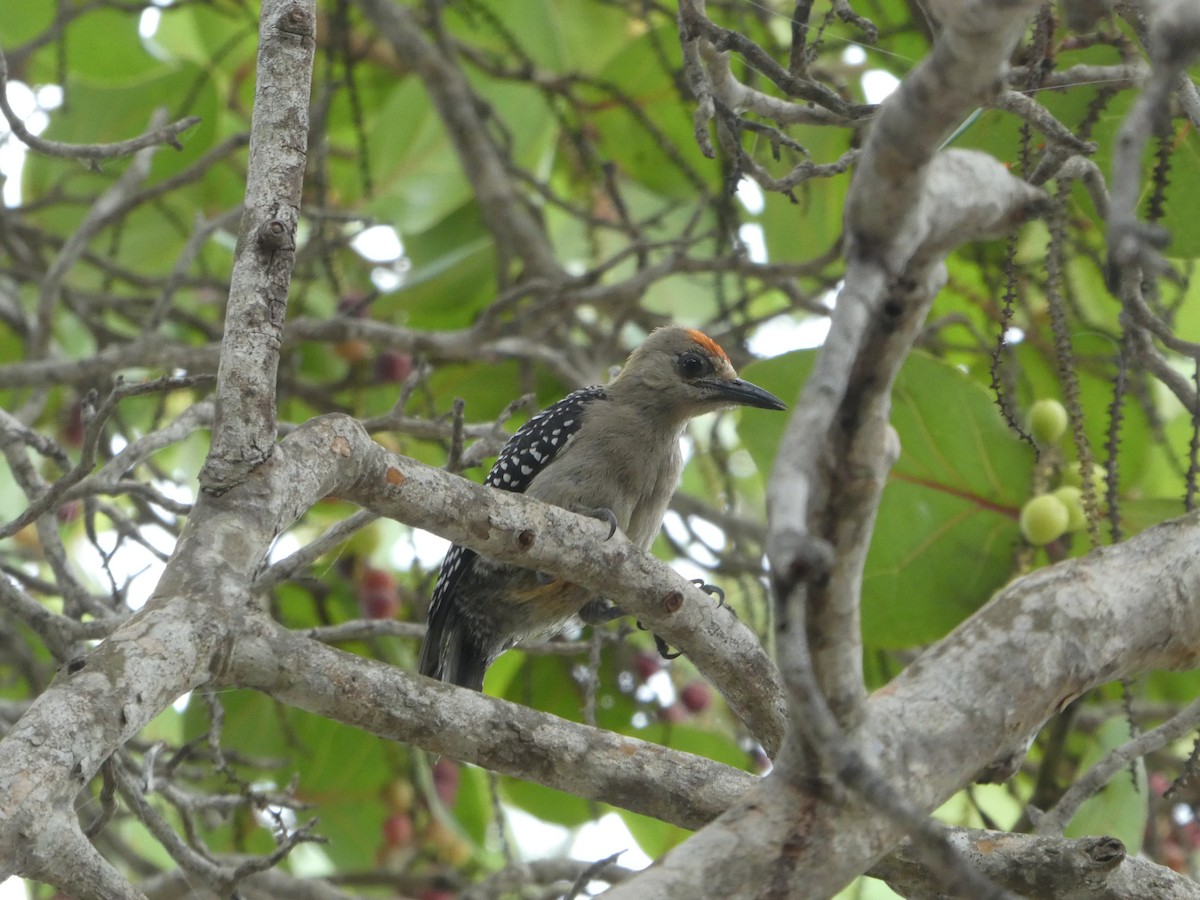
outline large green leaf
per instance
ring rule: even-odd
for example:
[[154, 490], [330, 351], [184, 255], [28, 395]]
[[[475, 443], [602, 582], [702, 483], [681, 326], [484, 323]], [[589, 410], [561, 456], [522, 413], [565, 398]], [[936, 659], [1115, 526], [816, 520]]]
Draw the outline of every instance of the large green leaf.
[[[312, 807], [298, 815], [319, 818], [318, 832], [330, 840], [322, 849], [339, 868], [365, 868], [372, 867], [386, 811], [379, 792], [394, 776], [394, 766], [388, 756], [393, 745], [363, 731], [293, 709], [283, 707], [264, 696], [243, 690], [220, 695], [224, 713], [221, 743], [226, 754], [240, 753], [245, 759], [278, 760], [282, 764], [274, 771], [274, 783], [281, 789], [297, 777], [297, 796]], [[190, 734], [200, 734], [209, 727], [203, 705], [193, 700], [186, 714]], [[261, 828], [253, 828], [256, 840], [266, 845], [256, 851], [270, 850], [271, 843]]]
[[[986, 390], [955, 368], [915, 352], [905, 363], [895, 383], [891, 421], [900, 437], [902, 452], [885, 489], [864, 574], [862, 605], [864, 639], [870, 647], [902, 647], [940, 638], [985, 601], [1011, 575], [1013, 550], [1018, 540], [1017, 514], [1028, 493], [1034, 452], [1007, 430]], [[795, 396], [815, 354], [804, 351], [747, 366], [747, 377], [786, 398]], [[741, 435], [760, 468], [769, 469], [785, 425], [777, 417], [743, 415]]]
[[1034, 452], [1007, 429], [987, 391], [956, 369], [916, 353], [903, 367], [894, 390], [892, 422], [900, 436], [902, 452], [885, 492], [864, 578], [863, 619], [865, 641], [883, 646], [902, 646], [938, 638], [980, 605], [1010, 576], [1013, 550], [1019, 536], [1015, 517], [1028, 492]]
[[376, 196], [368, 210], [380, 220], [393, 224], [402, 234], [424, 231], [464, 204], [473, 194], [452, 145], [421, 82], [411, 75], [394, 86], [367, 133], [367, 144]]
[[135, 83], [144, 79], [162, 65], [147, 50], [139, 34], [139, 19], [117, 9], [99, 8], [70, 19], [66, 31], [67, 52], [70, 58], [71, 82], [68, 86], [68, 99], [75, 79], [94, 84], [118, 85]]
[[[616, 95], [601, 93], [596, 96], [590, 125], [596, 129], [598, 150], [616, 164], [622, 174], [665, 196], [689, 200], [696, 196], [697, 185], [683, 173], [671, 156], [683, 161], [700, 178], [715, 188], [719, 185], [720, 168], [704, 158], [696, 144], [690, 110], [680, 102], [673, 72], [663, 68], [662, 53], [668, 53], [678, 65], [678, 43], [672, 28], [634, 38], [613, 58], [602, 74], [627, 98], [635, 103], [644, 115], [635, 117]], [[646, 122], [652, 123], [658, 134], [647, 130]]]
[[[1128, 853], [1136, 854], [1140, 851], [1145, 831], [1148, 811], [1148, 794], [1144, 767], [1139, 764], [1135, 783], [1127, 767], [1122, 768], [1107, 785], [1083, 804], [1065, 831], [1067, 837], [1080, 837], [1090, 835], [1105, 835], [1115, 837], [1122, 841]], [[1121, 717], [1108, 720], [1096, 733], [1095, 741], [1081, 760], [1080, 773], [1084, 773], [1094, 764], [1131, 738], [1128, 722]]]
[[257, 51], [258, 22], [256, 13], [248, 8], [233, 4], [204, 3], [200, 4], [172, 4], [162, 10], [161, 18], [152, 40], [155, 46], [175, 58], [189, 60], [202, 66], [226, 69], [231, 76], [247, 61], [253, 61]]
[[639, 31], [641, 22], [630, 19], [624, 10], [614, 6], [587, 4], [564, 4], [555, 0], [484, 0], [474, 4], [451, 5], [446, 9], [451, 27], [473, 43], [497, 53], [512, 53], [512, 42], [536, 64], [550, 69], [595, 73]]
[[[14, 3], [7, 6], [4, 12], [4, 26], [0, 36], [0, 44], [9, 54], [16, 47], [36, 37], [49, 29], [55, 19], [55, 8], [53, 4], [37, 3]], [[18, 78], [19, 73], [9, 73]]]
[[[763, 211], [758, 217], [748, 217], [748, 221], [758, 220], [763, 228], [768, 260], [774, 263], [809, 260], [829, 251], [841, 236], [844, 203], [850, 180], [849, 173], [825, 178], [812, 178], [799, 184], [793, 191], [794, 200], [779, 192], [766, 192]], [[823, 164], [834, 162], [849, 149], [850, 136], [839, 129], [806, 126], [790, 129], [791, 136], [808, 150], [814, 163]], [[756, 158], [763, 156], [759, 163], [778, 170], [777, 175], [786, 174], [782, 166], [769, 164], [769, 150], [763, 148], [752, 152]]]

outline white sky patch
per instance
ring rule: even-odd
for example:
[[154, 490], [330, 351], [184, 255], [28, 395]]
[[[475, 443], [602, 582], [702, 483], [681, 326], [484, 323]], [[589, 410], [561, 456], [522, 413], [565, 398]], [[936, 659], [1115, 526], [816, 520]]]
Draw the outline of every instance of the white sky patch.
[[[118, 586], [126, 585], [126, 602], [129, 608], [135, 611], [142, 607], [154, 591], [165, 567], [165, 563], [138, 542], [124, 540], [119, 551], [109, 561], [109, 567]], [[173, 551], [176, 538], [168, 532], [155, 526], [148, 526], [141, 531], [143, 538], [159, 551], [168, 554]], [[97, 536], [100, 545], [110, 552], [115, 545], [118, 535], [114, 530], [100, 532]], [[99, 568], [99, 559], [96, 569], [88, 568], [92, 576], [103, 584], [106, 577]]]
[[433, 533], [417, 529], [413, 529], [412, 546], [417, 558], [425, 568], [431, 568], [439, 565], [441, 560], [450, 546], [451, 542]]
[[890, 73], [880, 69], [873, 69], [864, 73], [862, 77], [862, 86], [867, 103], [876, 104], [883, 102], [899, 85], [899, 79]]
[[301, 545], [299, 540], [291, 533], [286, 533], [279, 536], [275, 541], [268, 553], [268, 562], [272, 564], [276, 563], [288, 557], [300, 549]]
[[365, 229], [357, 234], [350, 242], [354, 250], [367, 261], [379, 263], [392, 262], [401, 258], [405, 252], [399, 235], [393, 227], [386, 225], [377, 225]]
[[677, 700], [677, 694], [673, 682], [667, 670], [663, 669], [656, 672], [637, 688], [636, 699], [647, 703], [653, 701], [664, 707], [669, 707]]
[[195, 497], [188, 484], [184, 481], [174, 482], [155, 479], [151, 484], [164, 496], [179, 503], [190, 504], [194, 503]]
[[759, 185], [750, 178], [742, 178], [737, 185], [736, 197], [748, 213], [755, 215], [761, 214], [765, 208], [765, 197]]
[[592, 861], [605, 858], [619, 851], [624, 851], [617, 861], [620, 865], [634, 869], [643, 869], [653, 861], [643, 853], [621, 818], [615, 813], [608, 813], [595, 822], [581, 826], [571, 846], [571, 854], [574, 858]]
[[399, 289], [404, 284], [404, 276], [393, 268], [381, 267], [374, 267], [369, 275], [373, 284], [381, 293], [390, 293]]
[[505, 806], [504, 812], [508, 827], [514, 839], [521, 857], [528, 860], [561, 857], [571, 845], [571, 836], [569, 831], [564, 827], [545, 822], [519, 809]]
[[151, 7], [145, 8], [140, 16], [138, 30], [140, 36], [144, 39], [148, 39], [153, 37], [157, 31], [161, 18], [161, 13], [158, 8]]
[[768, 262], [768, 256], [765, 241], [765, 232], [761, 225], [756, 223], [744, 223], [739, 227], [738, 234], [740, 240], [745, 245], [748, 258], [753, 262], [762, 264]]
[[0, 900], [26, 900], [27, 895], [25, 881], [13, 875], [0, 884]]
[[718, 550], [725, 547], [725, 533], [712, 522], [699, 518], [693, 518], [690, 523], [693, 533], [708, 546]]
[[668, 511], [665, 515], [663, 521], [663, 526], [671, 539], [677, 543], [682, 545], [687, 543], [690, 539], [690, 535], [682, 519], [679, 514], [673, 511]]
[[394, 228], [388, 225], [376, 225], [365, 229], [354, 236], [350, 242], [353, 249], [367, 261], [379, 264], [371, 270], [370, 277], [373, 284], [381, 293], [390, 293], [400, 288], [404, 283], [407, 275], [411, 268], [411, 261], [404, 256], [404, 246], [399, 234]]
[[[23, 82], [12, 80], [7, 84], [7, 99], [28, 130], [35, 135], [40, 135], [49, 124], [48, 112], [62, 104], [62, 89], [56, 85], [39, 88], [35, 91]], [[3, 125], [0, 129], [0, 172], [5, 178], [2, 200], [6, 207], [15, 207], [21, 203], [21, 179], [27, 148], [18, 140]]]
[[[764, 322], [748, 340], [748, 349], [757, 356], [769, 358], [791, 351], [801, 349], [809, 349], [821, 346], [829, 330], [830, 322], [829, 317], [813, 316], [798, 320], [789, 315], [782, 315]], [[832, 305], [832, 294], [827, 301]]]
[[161, 20], [160, 8], [171, 6], [175, 0], [152, 0], [154, 6], [146, 8], [139, 19], [139, 35], [145, 40], [152, 38], [156, 33]]
[[1020, 328], [1016, 326], [1011, 326], [1004, 332], [1004, 339], [1007, 344], [1012, 345], [1021, 343], [1025, 337], [1025, 332]]
[[852, 44], [846, 47], [842, 54], [843, 62], [849, 65], [861, 65], [865, 63], [867, 58], [865, 50], [860, 46]]

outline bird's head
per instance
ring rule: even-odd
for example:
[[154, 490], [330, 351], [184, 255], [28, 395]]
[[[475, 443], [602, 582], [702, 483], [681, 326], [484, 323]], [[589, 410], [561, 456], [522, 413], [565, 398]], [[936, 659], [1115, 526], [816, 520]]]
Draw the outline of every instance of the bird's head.
[[717, 343], [698, 330], [675, 327], [662, 327], [654, 331], [631, 355], [612, 385], [613, 390], [625, 390], [646, 406], [670, 410], [682, 421], [715, 410], [736, 406], [746, 406], [776, 410], [786, 409], [786, 405], [771, 393], [738, 377], [727, 355]]

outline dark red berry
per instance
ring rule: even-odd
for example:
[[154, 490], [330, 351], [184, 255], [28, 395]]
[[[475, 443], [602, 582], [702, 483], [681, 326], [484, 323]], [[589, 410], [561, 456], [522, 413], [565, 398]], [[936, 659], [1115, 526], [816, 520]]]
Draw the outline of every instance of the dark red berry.
[[699, 681], [693, 681], [682, 688], [680, 692], [680, 700], [687, 710], [694, 714], [701, 713], [711, 705], [712, 698], [711, 689], [706, 683]]

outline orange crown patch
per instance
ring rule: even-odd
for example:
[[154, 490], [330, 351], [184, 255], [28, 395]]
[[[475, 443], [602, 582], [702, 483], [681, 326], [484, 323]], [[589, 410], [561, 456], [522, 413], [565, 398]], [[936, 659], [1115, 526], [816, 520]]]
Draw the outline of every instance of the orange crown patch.
[[717, 358], [722, 359], [728, 362], [728, 357], [724, 350], [714, 341], [709, 337], [698, 330], [688, 328], [687, 333], [691, 338], [711, 355]]

